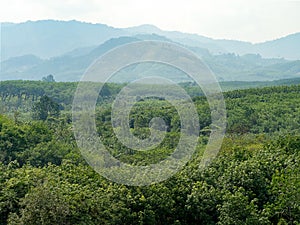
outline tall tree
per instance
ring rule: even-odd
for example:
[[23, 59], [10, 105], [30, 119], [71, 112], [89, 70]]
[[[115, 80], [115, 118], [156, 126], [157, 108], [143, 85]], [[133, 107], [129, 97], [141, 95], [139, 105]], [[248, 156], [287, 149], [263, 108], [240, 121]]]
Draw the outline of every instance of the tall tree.
[[45, 95], [43, 96], [42, 96], [38, 102], [34, 104], [33, 109], [33, 118], [36, 119], [45, 121], [47, 118], [52, 117], [58, 117], [60, 113], [60, 105], [52, 100], [51, 98]]
[[47, 76], [42, 78], [42, 81], [49, 82], [55, 82], [54, 76], [51, 74], [50, 74]]

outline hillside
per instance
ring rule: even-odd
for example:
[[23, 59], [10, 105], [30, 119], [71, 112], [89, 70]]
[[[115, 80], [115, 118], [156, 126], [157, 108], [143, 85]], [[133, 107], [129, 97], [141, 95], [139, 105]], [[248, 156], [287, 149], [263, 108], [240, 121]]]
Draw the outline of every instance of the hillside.
[[[196, 34], [189, 34], [176, 31], [164, 31], [152, 25], [144, 25], [136, 27], [119, 29], [102, 24], [93, 24], [74, 21], [61, 21], [46, 20], [34, 22], [30, 21], [18, 24], [8, 23], [1, 24], [2, 28], [1, 37], [1, 72], [0, 80], [10, 80], [23, 79], [38, 80], [52, 73], [58, 81], [75, 81], [79, 80], [89, 65], [100, 56], [109, 50], [126, 43], [143, 40], [155, 40], [172, 42], [184, 46], [197, 54], [213, 71], [219, 81], [266, 81], [282, 79], [295, 78], [300, 76], [300, 37], [299, 33], [271, 41], [255, 44], [231, 40], [217, 40]], [[127, 70], [128, 73], [140, 73], [147, 74], [152, 67], [156, 73], [171, 78], [177, 82], [187, 82], [188, 78], [180, 76], [176, 71], [156, 66], [139, 65], [139, 68], [132, 67]], [[118, 82], [127, 82], [131, 79], [122, 77]]]
[[212, 54], [233, 53], [241, 55], [249, 53], [255, 54], [259, 54], [266, 58], [273, 58], [300, 59], [300, 33], [292, 34], [275, 40], [271, 40], [263, 43], [254, 44], [246, 42], [231, 40], [218, 40], [196, 34], [190, 34], [177, 31], [164, 31], [152, 25], [143, 25], [135, 27], [125, 28], [116, 28], [108, 26], [104, 24], [94, 24], [75, 21], [65, 21], [43, 20], [41, 21], [30, 21], [18, 24], [10, 23], [1, 23], [2, 31], [1, 35], [2, 41], [1, 51], [3, 60], [13, 57], [31, 54], [36, 55], [41, 58], [49, 58], [61, 55], [75, 49], [90, 46], [98, 45], [112, 38], [123, 36], [131, 36], [139, 34], [157, 34], [185, 45], [198, 47], [208, 49]]
[[1, 35], [2, 40], [1, 51], [3, 60], [13, 57], [32, 54], [45, 59], [61, 55], [75, 49], [89, 46], [98, 45], [111, 38], [127, 35], [127, 32], [121, 29], [115, 28], [102, 24], [93, 24], [76, 21], [64, 21], [45, 20], [41, 21], [30, 21], [18, 24], [8, 23], [10, 24], [5, 23], [1, 24], [2, 28]]
[[[49, 74], [53, 74], [57, 81], [78, 81], [91, 63], [106, 52], [118, 46], [136, 41], [147, 40], [156, 40], [173, 42], [171, 40], [159, 35], [151, 34], [153, 35], [138, 35], [131, 37], [128, 36], [113, 38], [96, 47], [84, 48], [80, 48], [64, 54], [60, 56], [49, 59], [42, 59], [32, 55], [27, 55], [11, 58], [2, 62], [1, 76], [0, 80], [15, 80], [19, 79], [30, 80], [41, 80], [41, 78]], [[259, 55], [249, 54], [241, 56], [233, 54], [226, 54], [216, 55], [210, 54], [208, 50], [197, 47], [184, 46], [191, 50], [200, 57], [211, 69], [215, 74], [219, 81], [266, 81], [293, 78], [300, 77], [300, 61], [290, 61], [282, 59], [267, 59], [263, 58]], [[160, 74], [161, 76], [169, 78], [177, 82], [185, 82], [191, 80], [178, 71], [169, 67], [144, 63], [137, 66], [132, 66], [126, 69], [116, 82], [129, 82], [135, 77], [145, 76], [152, 73]]]

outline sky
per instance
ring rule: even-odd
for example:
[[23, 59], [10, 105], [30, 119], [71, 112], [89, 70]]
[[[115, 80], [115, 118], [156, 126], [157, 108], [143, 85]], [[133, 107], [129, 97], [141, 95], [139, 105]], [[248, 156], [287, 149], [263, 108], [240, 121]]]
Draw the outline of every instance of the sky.
[[206, 36], [219, 39], [227, 39], [247, 41], [254, 43], [263, 42], [269, 40], [273, 40], [293, 33], [300, 32], [300, 0], [193, 0], [97, 0], [0, 0], [0, 22], [24, 22], [30, 20], [54, 19], [59, 20], [76, 20], [94, 23], [100, 23], [122, 28], [126, 27], [137, 26], [143, 24], [152, 24], [164, 30], [175, 30], [190, 33], [195, 33]]

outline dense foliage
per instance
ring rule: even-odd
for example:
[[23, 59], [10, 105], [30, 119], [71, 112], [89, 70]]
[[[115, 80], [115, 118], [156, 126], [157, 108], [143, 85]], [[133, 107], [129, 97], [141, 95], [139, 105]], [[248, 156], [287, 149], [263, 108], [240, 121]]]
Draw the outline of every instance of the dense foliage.
[[[206, 169], [200, 169], [199, 164], [210, 130], [210, 116], [208, 104], [203, 96], [194, 97], [200, 120], [201, 132], [196, 153], [191, 161], [173, 177], [163, 182], [145, 187], [132, 187], [114, 183], [97, 174], [83, 159], [74, 139], [69, 111], [76, 83], [65, 84], [50, 82], [16, 82], [17, 86], [12, 85], [9, 89], [1, 90], [1, 97], [6, 106], [8, 115], [0, 114], [0, 224], [31, 224], [198, 224], [300, 224], [300, 166], [300, 86], [286, 86], [232, 91], [225, 93], [228, 117], [227, 133], [218, 157]], [[157, 162], [173, 151], [179, 138], [180, 122], [176, 109], [161, 99], [142, 99], [133, 107], [130, 117], [130, 126], [133, 133], [143, 139], [149, 134], [148, 123], [153, 117], [160, 116], [166, 121], [167, 135], [161, 145], [148, 153], [133, 151], [121, 145], [113, 133], [110, 121], [110, 99], [119, 91], [120, 85], [112, 85], [102, 94], [98, 103], [96, 119], [98, 133], [113, 155], [125, 162], [137, 165]], [[55, 106], [54, 113], [48, 112], [46, 117], [37, 117], [37, 112], [43, 112], [45, 106]], [[37, 91], [30, 93], [16, 94], [20, 88]]]

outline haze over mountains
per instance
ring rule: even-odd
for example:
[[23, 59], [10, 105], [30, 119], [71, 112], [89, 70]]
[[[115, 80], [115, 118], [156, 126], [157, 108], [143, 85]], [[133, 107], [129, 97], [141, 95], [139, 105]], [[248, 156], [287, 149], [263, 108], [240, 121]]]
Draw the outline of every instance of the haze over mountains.
[[[231, 80], [252, 81], [281, 79], [299, 77], [300, 73], [300, 32], [279, 39], [257, 44], [246, 42], [230, 40], [217, 40], [195, 34], [189, 34], [176, 31], [164, 31], [152, 25], [145, 25], [123, 29], [110, 27], [103, 24], [93, 24], [74, 21], [62, 21], [44, 20], [46, 21], [27, 22], [18, 24], [8, 23], [2, 23], [1, 42], [1, 80], [14, 79], [35, 79], [39, 80], [44, 76], [51, 74], [59, 81], [70, 81], [79, 80], [84, 71], [94, 60], [107, 51], [119, 45], [141, 40], [158, 40], [174, 42], [190, 49], [200, 56], [215, 73], [219, 80]], [[137, 68], [131, 68], [131, 71], [145, 71], [149, 70], [148, 65]], [[171, 72], [164, 69], [166, 75]], [[184, 80], [178, 76], [179, 82]]]

